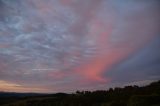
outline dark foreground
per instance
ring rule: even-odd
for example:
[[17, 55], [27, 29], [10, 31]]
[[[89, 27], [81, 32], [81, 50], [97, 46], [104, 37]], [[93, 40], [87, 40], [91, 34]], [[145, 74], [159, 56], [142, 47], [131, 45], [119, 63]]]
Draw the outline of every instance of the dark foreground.
[[116, 88], [112, 89], [112, 88], [107, 91], [94, 91], [92, 92], [88, 91], [84, 91], [80, 92], [78, 91], [74, 94], [56, 93], [58, 94], [38, 94], [26, 93], [28, 94], [22, 93], [7, 93], [1, 92], [0, 95], [0, 106], [160, 106], [160, 81], [152, 83], [149, 85], [144, 87], [132, 86], [127, 86], [123, 88]]

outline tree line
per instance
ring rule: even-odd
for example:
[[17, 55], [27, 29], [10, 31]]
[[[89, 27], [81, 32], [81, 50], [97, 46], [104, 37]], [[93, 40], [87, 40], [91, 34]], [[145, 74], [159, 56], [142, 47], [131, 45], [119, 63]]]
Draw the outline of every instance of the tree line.
[[[115, 88], [111, 88], [108, 90], [87, 91], [76, 91], [75, 93], [71, 94], [61, 93], [45, 95], [31, 96], [21, 97], [16, 100], [13, 101], [8, 103], [8, 102], [1, 104], [0, 106], [160, 106], [160, 81], [156, 81], [158, 82], [154, 82], [149, 85], [143, 87], [135, 86], [137, 85], [131, 86], [126, 86], [122, 88], [117, 87]], [[9, 99], [13, 99], [12, 97], [5, 101], [9, 101]]]

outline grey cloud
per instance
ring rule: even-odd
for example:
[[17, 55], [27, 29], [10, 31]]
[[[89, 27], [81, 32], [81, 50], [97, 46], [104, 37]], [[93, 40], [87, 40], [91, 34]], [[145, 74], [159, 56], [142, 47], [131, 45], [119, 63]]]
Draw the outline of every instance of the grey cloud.
[[160, 38], [158, 35], [152, 42], [142, 49], [132, 55], [130, 55], [127, 59], [123, 60], [118, 64], [114, 65], [112, 69], [107, 73], [105, 74], [108, 76], [112, 78], [112, 83], [118, 83], [116, 82], [122, 83], [124, 84], [133, 82], [137, 81], [148, 80], [158, 80], [160, 77], [160, 48], [159, 50], [160, 42]]
[[[18, 0], [14, 1], [8, 0], [1, 0], [2, 6], [1, 14], [0, 31], [1, 41], [0, 39], [0, 44], [4, 46], [4, 42], [10, 44], [10, 47], [6, 48], [0, 48], [1, 57], [2, 59], [2, 55], [6, 55], [5, 59], [8, 61], [0, 60], [4, 64], [8, 64], [7, 69], [3, 69], [2, 65], [0, 70], [5, 70], [3, 75], [1, 71], [1, 79], [17, 81], [28, 83], [33, 80], [37, 81], [46, 79], [46, 82], [50, 80], [47, 77], [49, 70], [44, 72], [40, 71], [34, 72], [33, 69], [36, 68], [52, 68], [52, 71], [62, 70], [66, 70], [70, 69], [74, 66], [82, 63], [88, 58], [90, 58], [90, 54], [94, 54], [95, 51], [94, 46], [90, 45], [85, 39], [79, 40], [79, 34], [81, 31], [78, 32], [79, 28], [75, 33], [66, 33], [67, 30], [70, 30], [71, 24], [73, 24], [74, 20], [78, 20], [79, 17], [75, 16], [75, 13], [70, 8], [61, 6], [57, 1], [50, 1], [46, 2], [42, 1], [22, 1]], [[84, 10], [83, 11], [78, 8], [76, 9], [83, 14]], [[69, 63], [69, 66], [64, 66], [64, 62]], [[87, 21], [87, 17], [83, 17]], [[92, 3], [89, 0], [88, 3]], [[85, 8], [91, 8], [86, 6]], [[56, 14], [52, 14], [53, 11]], [[83, 18], [80, 14], [80, 18]], [[76, 22], [75, 25], [79, 25]], [[81, 25], [86, 26], [81, 23]], [[37, 79], [35, 79], [35, 74]]]
[[[107, 39], [109, 45], [105, 45], [108, 51], [115, 49], [125, 50], [127, 48], [136, 49], [140, 46], [147, 43], [150, 38], [157, 39], [153, 37], [158, 31], [159, 21], [158, 0], [149, 1], [145, 2], [145, 0], [138, 1], [130, 0], [132, 1], [124, 0], [75, 0], [70, 4], [62, 5], [59, 0], [0, 0], [0, 80], [4, 80], [13, 82], [17, 82], [24, 85], [44, 85], [48, 86], [53, 85], [60, 89], [70, 83], [73, 87], [79, 77], [76, 73], [72, 71], [75, 67], [83, 65], [99, 54], [99, 48], [96, 43], [96, 37], [88, 36], [90, 27], [94, 26], [94, 21], [98, 18], [105, 24], [99, 27], [105, 30], [108, 30], [108, 24], [113, 23], [113, 30], [111, 35]], [[112, 69], [108, 75], [116, 80], [123, 80], [120, 78], [129, 78], [129, 75], [135, 77], [136, 75], [140, 76], [144, 73], [148, 72], [148, 75], [144, 74], [144, 78], [151, 75], [159, 74], [158, 70], [159, 68], [159, 55], [158, 47], [159, 43], [148, 47], [143, 51], [137, 52], [134, 57], [128, 60]], [[62, 73], [66, 74], [64, 78], [60, 79], [56, 78], [56, 74], [60, 74]], [[52, 71], [54, 75], [50, 79], [49, 75]], [[124, 73], [129, 73], [128, 77], [123, 77]], [[136, 70], [143, 70], [139, 73], [134, 71]], [[147, 58], [142, 62], [141, 58]], [[149, 54], [153, 54], [153, 56], [148, 57]], [[156, 70], [151, 72], [152, 69]], [[46, 70], [48, 69], [54, 69], [52, 70]], [[156, 43], [157, 41], [152, 41]], [[139, 66], [135, 68], [138, 64]]]

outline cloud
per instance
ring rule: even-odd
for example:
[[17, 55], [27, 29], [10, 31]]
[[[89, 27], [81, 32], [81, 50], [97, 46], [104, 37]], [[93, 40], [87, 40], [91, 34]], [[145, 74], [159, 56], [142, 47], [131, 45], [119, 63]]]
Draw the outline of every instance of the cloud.
[[31, 87], [23, 86], [19, 84], [14, 83], [6, 81], [0, 80], [0, 89], [1, 91], [5, 91], [9, 92], [7, 91], [12, 92], [51, 92], [47, 90], [49, 89], [44, 88], [40, 87], [42, 88], [36, 87], [31, 86], [33, 87]]
[[[158, 0], [145, 2], [144, 0], [139, 1], [129, 0], [131, 1], [123, 0], [122, 1], [116, 0], [62, 0], [29, 0], [25, 1], [17, 0], [12, 1], [10, 0], [1, 0], [0, 3], [0, 80], [1, 80], [26, 86], [44, 86], [48, 89], [52, 90], [61, 91], [73, 90], [80, 88], [88, 89], [106, 88], [102, 86], [106, 85], [117, 76], [114, 72], [114, 68], [117, 70], [121, 70], [117, 64], [130, 64], [128, 66], [124, 65], [124, 69], [128, 67], [132, 67], [128, 73], [132, 73], [131, 71], [135, 69], [136, 62], [130, 63], [127, 57], [140, 54], [135, 54], [148, 45], [151, 41], [155, 39], [159, 32], [158, 28], [159, 28], [159, 4]], [[159, 55], [154, 52], [156, 57], [150, 57], [144, 65], [149, 64], [159, 65], [159, 60], [158, 60], [150, 64], [150, 60], [157, 58]], [[104, 74], [110, 72], [115, 74], [108, 77]], [[139, 58], [135, 61], [141, 61], [141, 56], [135, 57], [133, 59]], [[153, 49], [149, 49], [144, 53], [149, 53]], [[123, 77], [124, 73], [119, 73], [120, 78]], [[150, 70], [155, 69], [153, 65]], [[137, 70], [141, 69], [139, 65]], [[137, 71], [136, 75], [138, 75]]]
[[111, 70], [107, 73], [105, 74], [108, 76], [112, 78], [112, 83], [123, 83], [123, 84], [135, 82], [145, 80], [158, 80], [160, 78], [160, 74], [159, 72], [160, 68], [159, 63], [160, 65], [160, 52], [158, 48], [159, 48], [160, 43], [160, 38], [158, 35], [151, 43], [147, 44], [147, 46], [142, 49], [141, 49], [133, 54], [134, 55], [129, 56], [128, 58], [123, 60], [117, 64], [115, 64]]

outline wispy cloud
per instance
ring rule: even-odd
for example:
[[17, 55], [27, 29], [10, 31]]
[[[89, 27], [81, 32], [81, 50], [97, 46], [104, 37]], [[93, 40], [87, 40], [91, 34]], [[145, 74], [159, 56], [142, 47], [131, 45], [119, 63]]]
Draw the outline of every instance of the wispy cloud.
[[1, 91], [5, 91], [9, 92], [7, 91], [12, 92], [50, 92], [48, 89], [44, 88], [40, 87], [42, 88], [31, 86], [24, 86], [19, 84], [6, 81], [2, 80], [0, 80], [0, 89]]

